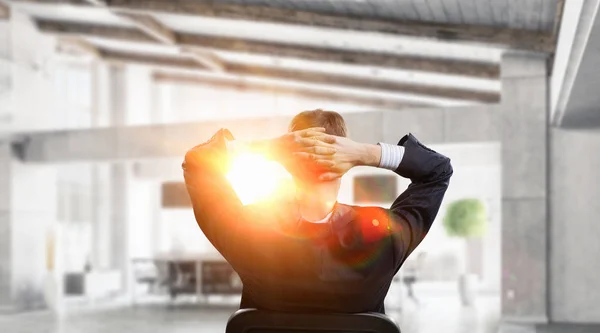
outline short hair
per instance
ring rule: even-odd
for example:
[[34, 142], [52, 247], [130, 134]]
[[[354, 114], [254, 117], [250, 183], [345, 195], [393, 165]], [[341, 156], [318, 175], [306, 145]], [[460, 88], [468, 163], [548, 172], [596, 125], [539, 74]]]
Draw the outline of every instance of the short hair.
[[327, 134], [343, 137], [347, 137], [347, 127], [344, 118], [339, 113], [332, 111], [325, 111], [321, 109], [315, 109], [317, 110], [304, 111], [296, 115], [292, 120], [289, 127], [290, 132], [301, 130], [314, 127], [321, 127], [325, 128]]

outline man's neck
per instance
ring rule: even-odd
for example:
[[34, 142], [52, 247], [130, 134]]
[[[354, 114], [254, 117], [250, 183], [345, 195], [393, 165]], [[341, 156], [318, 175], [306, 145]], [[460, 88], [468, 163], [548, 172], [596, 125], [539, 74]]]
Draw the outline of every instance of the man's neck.
[[305, 220], [312, 221], [320, 221], [324, 219], [332, 212], [337, 200], [339, 185], [331, 183], [332, 184], [317, 184], [313, 186], [297, 187], [296, 199], [300, 213]]

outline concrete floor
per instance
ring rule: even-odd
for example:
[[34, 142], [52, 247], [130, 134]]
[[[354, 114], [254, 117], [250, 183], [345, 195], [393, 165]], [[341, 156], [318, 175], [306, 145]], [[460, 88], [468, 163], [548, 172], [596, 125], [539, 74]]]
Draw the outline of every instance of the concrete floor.
[[[159, 305], [148, 305], [71, 313], [60, 319], [47, 312], [13, 315], [0, 317], [0, 332], [21, 333], [126, 333], [217, 333], [224, 332], [226, 320], [235, 309], [229, 307], [223, 308], [208, 308], [195, 305], [184, 304], [171, 306]], [[498, 331], [499, 302], [497, 298], [485, 297], [478, 300], [477, 306], [470, 308], [462, 308], [455, 297], [445, 296], [438, 296], [425, 298], [419, 307], [411, 303], [406, 304], [403, 311], [388, 311], [390, 316], [398, 322], [403, 333], [489, 333]]]

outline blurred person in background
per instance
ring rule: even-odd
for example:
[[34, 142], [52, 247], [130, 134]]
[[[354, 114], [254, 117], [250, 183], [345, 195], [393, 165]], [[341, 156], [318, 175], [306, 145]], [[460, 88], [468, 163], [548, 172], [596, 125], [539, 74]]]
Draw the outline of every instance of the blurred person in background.
[[[436, 216], [453, 172], [450, 159], [424, 146], [411, 134], [405, 135], [397, 145], [383, 143], [373, 144], [356, 142], [348, 138], [345, 121], [339, 113], [328, 111], [316, 110], [302, 112], [292, 119], [288, 132], [277, 138], [244, 143], [245, 149], [261, 153], [284, 166], [293, 177], [296, 188], [290, 195], [279, 195], [271, 200], [244, 206], [225, 175], [240, 144], [227, 129], [221, 129], [207, 142], [194, 147], [186, 154], [183, 166], [186, 185], [192, 201], [196, 220], [205, 235], [242, 278], [243, 290], [240, 307], [289, 312], [328, 312], [349, 313], [372, 312], [385, 313], [384, 300], [393, 278], [403, 263], [424, 238]], [[409, 187], [395, 200], [390, 208], [350, 206], [336, 202], [342, 176], [356, 165], [388, 169], [411, 180]]]

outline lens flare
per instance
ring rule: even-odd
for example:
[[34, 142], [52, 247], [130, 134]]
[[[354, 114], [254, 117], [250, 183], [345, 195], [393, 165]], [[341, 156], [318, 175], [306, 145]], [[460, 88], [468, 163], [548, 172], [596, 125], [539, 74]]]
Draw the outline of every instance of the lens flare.
[[292, 180], [291, 176], [283, 166], [276, 162], [269, 160], [261, 154], [256, 153], [242, 152], [233, 158], [230, 169], [226, 176], [243, 205], [247, 205], [271, 200], [289, 189]]

